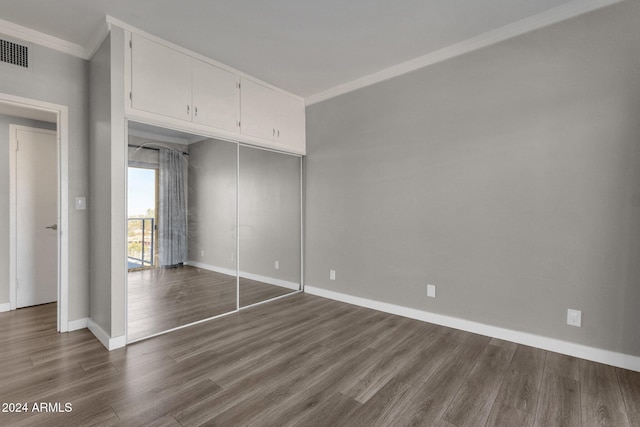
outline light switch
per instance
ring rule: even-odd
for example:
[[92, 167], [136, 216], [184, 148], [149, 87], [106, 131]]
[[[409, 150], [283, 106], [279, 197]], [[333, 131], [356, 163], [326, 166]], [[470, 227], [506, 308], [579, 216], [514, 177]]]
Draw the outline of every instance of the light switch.
[[76, 211], [77, 210], [86, 210], [87, 208], [86, 197], [76, 197], [75, 202]]

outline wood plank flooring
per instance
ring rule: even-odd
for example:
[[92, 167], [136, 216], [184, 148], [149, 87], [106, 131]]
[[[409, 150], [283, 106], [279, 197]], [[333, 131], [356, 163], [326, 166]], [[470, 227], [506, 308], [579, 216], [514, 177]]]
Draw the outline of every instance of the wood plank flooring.
[[640, 426], [640, 373], [621, 369], [307, 295], [299, 294], [140, 342], [109, 353], [86, 329], [63, 334], [55, 333], [56, 309], [55, 303], [0, 314], [0, 402], [47, 403], [73, 404], [71, 413], [0, 413], [0, 425], [23, 426], [197, 426], [202, 425], [247, 426]]
[[[190, 266], [182, 266], [177, 268], [165, 269], [147, 269], [128, 272], [128, 335], [130, 341], [146, 337], [181, 326], [236, 310], [237, 302], [236, 277]], [[289, 289], [243, 278], [240, 278], [240, 306], [243, 307], [293, 292]]]

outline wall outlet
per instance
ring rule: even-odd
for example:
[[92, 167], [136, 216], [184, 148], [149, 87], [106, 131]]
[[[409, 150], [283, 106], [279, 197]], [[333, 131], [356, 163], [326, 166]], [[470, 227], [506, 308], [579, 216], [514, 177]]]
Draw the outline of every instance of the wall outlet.
[[205, 255], [205, 251], [203, 250], [201, 250], [201, 257], [204, 257]]
[[567, 311], [567, 324], [572, 326], [581, 327], [581, 310], [569, 309]]
[[335, 270], [330, 270], [329, 276], [330, 280], [336, 281], [334, 280], [336, 280], [336, 274]]
[[274, 262], [274, 267], [277, 271], [279, 268], [279, 262], [280, 261], [276, 260]]
[[427, 287], [427, 296], [433, 298], [437, 297], [436, 296], [436, 289], [435, 285], [428, 284]]

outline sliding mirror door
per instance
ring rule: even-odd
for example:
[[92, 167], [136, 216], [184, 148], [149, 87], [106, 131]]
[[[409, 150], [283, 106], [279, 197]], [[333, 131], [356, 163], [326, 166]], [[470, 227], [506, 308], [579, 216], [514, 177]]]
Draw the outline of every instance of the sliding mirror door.
[[128, 192], [128, 341], [130, 342], [236, 310], [237, 306], [236, 242], [237, 207], [237, 144], [215, 140], [130, 122]]
[[244, 307], [300, 290], [301, 282], [301, 157], [240, 145], [239, 150], [239, 286], [240, 307]]

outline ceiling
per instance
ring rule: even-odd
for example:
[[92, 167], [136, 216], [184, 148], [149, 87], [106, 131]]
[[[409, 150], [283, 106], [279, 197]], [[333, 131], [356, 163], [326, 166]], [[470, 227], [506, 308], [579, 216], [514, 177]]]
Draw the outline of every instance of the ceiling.
[[84, 47], [109, 15], [130, 25], [228, 65], [236, 69], [306, 98], [399, 64], [474, 38], [501, 27], [555, 10], [570, 7], [594, 8], [616, 1], [608, 0], [388, 0], [189, 0], [1, 0], [0, 5], [0, 19], [48, 34]]

